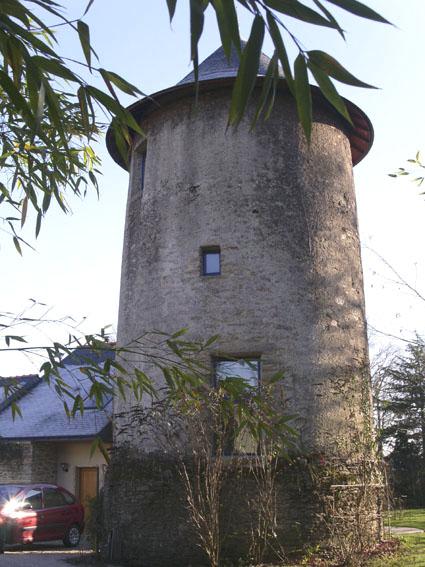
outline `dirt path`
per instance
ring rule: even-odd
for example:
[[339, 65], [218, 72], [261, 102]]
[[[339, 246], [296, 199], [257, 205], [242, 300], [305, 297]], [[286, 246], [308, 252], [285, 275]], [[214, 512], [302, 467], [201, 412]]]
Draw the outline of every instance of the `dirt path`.
[[70, 551], [62, 549], [58, 550], [53, 549], [45, 550], [31, 549], [22, 551], [20, 550], [6, 550], [5, 554], [0, 556], [0, 563], [1, 567], [64, 567], [69, 564], [65, 560], [74, 557], [80, 557], [83, 552], [80, 550], [74, 550]]
[[62, 542], [54, 542], [50, 543], [43, 543], [20, 547], [6, 547], [5, 553], [0, 556], [0, 567], [65, 567], [70, 565], [67, 560], [74, 558], [76, 559], [81, 558], [85, 555], [90, 555], [91, 551], [86, 543], [82, 543], [80, 549], [68, 549], [63, 546]]

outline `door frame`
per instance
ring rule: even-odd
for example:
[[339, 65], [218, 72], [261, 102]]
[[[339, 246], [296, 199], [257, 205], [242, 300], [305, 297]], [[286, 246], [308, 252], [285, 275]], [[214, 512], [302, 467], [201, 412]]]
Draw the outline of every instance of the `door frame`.
[[76, 466], [76, 491], [75, 495], [77, 498], [80, 504], [82, 504], [81, 497], [81, 472], [84, 470], [96, 470], [96, 498], [99, 494], [99, 466]]

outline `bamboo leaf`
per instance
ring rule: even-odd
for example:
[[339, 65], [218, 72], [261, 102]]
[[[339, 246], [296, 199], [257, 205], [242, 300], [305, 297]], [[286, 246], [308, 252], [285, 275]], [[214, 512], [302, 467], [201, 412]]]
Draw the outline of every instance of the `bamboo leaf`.
[[240, 56], [241, 51], [241, 47], [239, 29], [237, 14], [235, 7], [234, 0], [212, 0], [212, 4], [216, 12], [217, 21], [223, 48], [227, 58], [229, 61], [231, 54], [231, 49], [233, 45]]
[[9, 18], [2, 16], [2, 20], [4, 25], [8, 28], [12, 35], [23, 38], [31, 47], [35, 51], [41, 52], [54, 58], [57, 58], [57, 55], [54, 50], [49, 47], [46, 43], [39, 39], [36, 34], [32, 33], [21, 26]]
[[27, 122], [30, 127], [35, 127], [35, 120], [30, 107], [27, 102], [8, 75], [4, 71], [0, 70], [0, 85], [7, 94], [13, 104], [17, 110], [21, 112], [22, 116]]
[[27, 343], [27, 341], [24, 337], [17, 335], [7, 335], [6, 337], [8, 344], [9, 344], [11, 340], [12, 340], [23, 343]]
[[10, 406], [11, 408], [12, 415], [12, 419], [13, 421], [15, 420], [17, 415], [22, 418], [22, 413], [20, 408], [16, 401], [12, 401]]
[[309, 143], [311, 138], [312, 118], [312, 111], [311, 90], [308, 79], [307, 66], [301, 53], [296, 58], [294, 66], [296, 102], [299, 119], [307, 139]]
[[328, 54], [319, 50], [308, 51], [308, 56], [310, 61], [324, 71], [328, 76], [332, 77], [338, 81], [346, 84], [358, 87], [375, 89], [375, 87], [359, 80], [343, 67], [338, 61]]
[[41, 83], [38, 95], [37, 108], [35, 120], [36, 120], [36, 125], [37, 129], [39, 128], [42, 120], [44, 110], [45, 98], [45, 88], [44, 83]]
[[229, 116], [229, 124], [238, 124], [242, 118], [244, 112], [248, 101], [256, 82], [259, 66], [259, 61], [264, 37], [265, 25], [263, 18], [257, 15], [254, 19], [251, 30], [250, 36], [241, 56], [238, 72], [233, 90], [231, 105]]
[[303, 4], [297, 0], [264, 0], [264, 2], [268, 7], [286, 15], [307, 23], [326, 27], [335, 28], [335, 23], [322, 16], [321, 14]]
[[15, 236], [13, 236], [13, 242], [18, 253], [22, 256], [22, 252], [20, 244], [18, 238]]
[[80, 20], [77, 23], [77, 28], [81, 46], [86, 60], [90, 70], [91, 70], [91, 53], [90, 36], [90, 32], [89, 28], [87, 24]]
[[86, 8], [84, 13], [83, 16], [85, 16], [87, 14], [91, 7], [94, 1], [95, 0], [89, 0], [89, 1]]
[[335, 24], [335, 28], [344, 40], [345, 40], [345, 36], [344, 31], [339, 25], [337, 21], [330, 11], [318, 0], [313, 0], [316, 5], [320, 10], [324, 13], [328, 20]]
[[123, 92], [132, 96], [139, 95], [143, 95], [145, 94], [136, 87], [128, 82], [116, 73], [103, 69], [99, 69], [99, 70], [103, 77], [107, 77], [111, 83], [112, 83], [117, 87]]
[[327, 74], [318, 67], [309, 61], [308, 63], [308, 67], [311, 71], [321, 91], [326, 98], [339, 113], [351, 124], [352, 124], [351, 118], [344, 102], [340, 96], [332, 82], [329, 78]]
[[28, 202], [28, 196], [24, 196], [26, 197], [23, 199], [21, 211], [21, 228], [24, 226], [27, 214]]
[[40, 210], [37, 214], [36, 224], [35, 233], [35, 237], [37, 238], [39, 234], [41, 227], [42, 217], [42, 213]]
[[365, 5], [357, 0], [326, 0], [329, 2], [357, 16], [367, 19], [375, 21], [392, 25], [392, 24], [378, 13], [369, 7]]
[[166, 0], [169, 13], [170, 21], [170, 23], [173, 19], [175, 12], [177, 1], [178, 0]]
[[74, 82], [81, 82], [74, 73], [73, 73], [65, 66], [56, 59], [48, 58], [41, 56], [34, 56], [31, 58], [34, 65], [43, 71], [61, 78]]
[[264, 77], [262, 88], [255, 115], [250, 128], [254, 128], [265, 107], [267, 101], [272, 87], [275, 73], [277, 65], [277, 53], [276, 50], [268, 66], [265, 78]]
[[85, 131], [87, 136], [89, 136], [90, 132], [88, 108], [85, 90], [84, 86], [80, 86], [77, 92], [81, 114], [82, 121], [83, 127]]
[[197, 58], [198, 50], [198, 43], [200, 38], [202, 34], [204, 22], [204, 12], [206, 5], [203, 0], [190, 0], [190, 23], [191, 45], [191, 60], [193, 61]]
[[269, 11], [267, 14], [267, 20], [270, 34], [279, 57], [280, 62], [282, 66], [283, 71], [286, 82], [291, 93], [295, 96], [295, 88], [293, 76], [284, 42], [283, 42], [279, 28], [275, 20]]
[[124, 109], [123, 109], [118, 101], [106, 93], [99, 89], [91, 85], [86, 87], [86, 91], [103, 106], [114, 115], [118, 116], [123, 113]]

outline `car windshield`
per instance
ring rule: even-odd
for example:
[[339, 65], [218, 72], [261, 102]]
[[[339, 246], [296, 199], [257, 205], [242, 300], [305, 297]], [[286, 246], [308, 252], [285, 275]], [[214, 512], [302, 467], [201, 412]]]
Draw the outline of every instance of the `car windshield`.
[[2, 503], [8, 500], [9, 500], [17, 494], [23, 487], [19, 485], [0, 485], [0, 503]]

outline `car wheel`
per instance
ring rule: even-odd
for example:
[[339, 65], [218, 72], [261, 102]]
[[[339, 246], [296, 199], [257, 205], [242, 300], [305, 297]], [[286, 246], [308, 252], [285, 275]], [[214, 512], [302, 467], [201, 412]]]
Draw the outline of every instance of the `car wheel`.
[[77, 547], [80, 541], [81, 533], [79, 527], [75, 524], [69, 527], [64, 537], [63, 542], [66, 547]]

